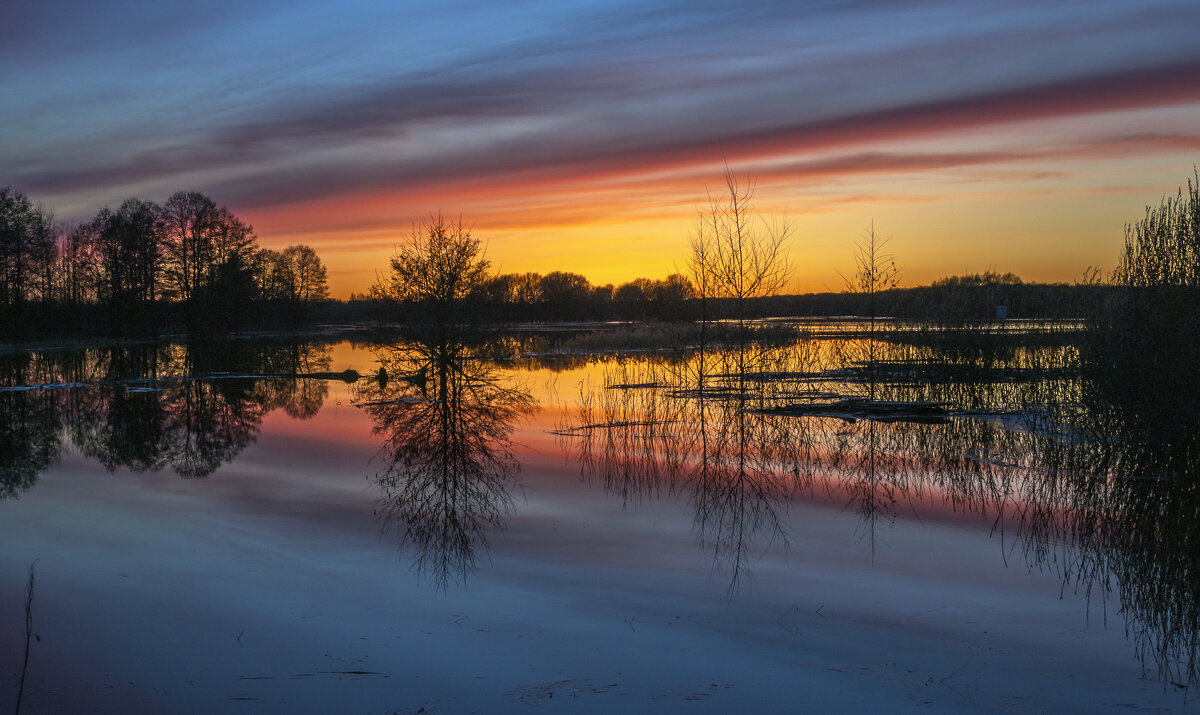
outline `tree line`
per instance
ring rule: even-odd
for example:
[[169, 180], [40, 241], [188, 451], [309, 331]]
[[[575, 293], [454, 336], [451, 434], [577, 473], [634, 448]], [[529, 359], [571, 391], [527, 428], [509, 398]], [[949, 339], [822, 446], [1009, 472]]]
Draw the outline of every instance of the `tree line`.
[[161, 204], [131, 197], [114, 210], [106, 207], [90, 220], [70, 226], [55, 220], [52, 213], [9, 186], [0, 189], [0, 330], [7, 341], [51, 334], [120, 337], [158, 336], [163, 331], [185, 330], [192, 336], [217, 336], [255, 327], [298, 327], [308, 318], [312, 304], [328, 299], [327, 271], [314, 250], [301, 244], [277, 251], [260, 247], [252, 227], [199, 191], [178, 191]]
[[[259, 248], [253, 228], [200, 192], [178, 192], [160, 205], [134, 198], [79, 225], [65, 226], [12, 187], [0, 188], [0, 340], [56, 333], [129, 337], [181, 330], [197, 336], [216, 336], [254, 327], [297, 327], [313, 316], [313, 306], [322, 302], [322, 318], [345, 321], [377, 318], [409, 324], [454, 320], [481, 323], [600, 320], [737, 320], [766, 316], [864, 316], [947, 322], [978, 322], [1003, 318], [1087, 318], [1128, 290], [1173, 296], [1171, 312], [1188, 311], [1197, 274], [1197, 202], [1194, 182], [1128, 227], [1121, 267], [1109, 280], [1085, 280], [1076, 284], [1026, 284], [1013, 274], [989, 273], [943, 278], [926, 287], [900, 288], [893, 256], [881, 252], [886, 241], [871, 231], [860, 244], [855, 274], [842, 293], [779, 295], [789, 276], [790, 223], [769, 224], [752, 208], [753, 182], [726, 172], [726, 189], [699, 211], [683, 261], [685, 271], [660, 280], [641, 278], [618, 285], [593, 285], [585, 276], [569, 272], [496, 274], [468, 227], [435, 214], [416, 227], [369, 295], [351, 295], [349, 303], [328, 301], [326, 269], [312, 248], [296, 245], [280, 251]], [[1157, 306], [1140, 306], [1133, 312], [1164, 311]]]
[[451, 324], [618, 320], [698, 321], [702, 330], [713, 320], [735, 321], [740, 327], [745, 319], [763, 317], [818, 317], [851, 316], [929, 321], [940, 323], [987, 323], [999, 318], [1082, 318], [1116, 288], [1094, 282], [1075, 284], [1027, 284], [1014, 274], [987, 273], [946, 277], [928, 286], [901, 289], [893, 256], [883, 251], [887, 240], [871, 230], [857, 246], [855, 271], [844, 292], [797, 295], [780, 295], [792, 272], [789, 259], [791, 224], [766, 222], [753, 208], [753, 182], [726, 172], [726, 190], [700, 209], [683, 259], [684, 271], [659, 280], [641, 278], [619, 285], [593, 286], [585, 276], [570, 272], [493, 274], [482, 243], [464, 223], [434, 213], [416, 227], [390, 260], [390, 268], [366, 295], [353, 295], [337, 314], [342, 321], [373, 317], [443, 334]]
[[374, 303], [376, 316], [404, 323], [446, 319], [501, 323], [559, 321], [650, 320], [666, 321], [692, 319], [696, 310], [692, 303], [697, 294], [693, 282], [678, 272], [663, 279], [640, 278], [618, 285], [593, 285], [584, 275], [559, 270], [543, 275], [536, 272], [492, 274], [490, 261], [483, 255], [482, 245], [462, 222], [434, 214], [418, 226], [390, 262], [390, 271], [373, 286], [369, 294], [350, 294], [350, 304]]
[[[740, 305], [748, 317], [815, 317], [868, 316], [873, 309], [879, 318], [942, 322], [994, 322], [998, 306], [1004, 305], [1009, 319], [1081, 319], [1118, 289], [1109, 285], [1082, 283], [957, 283], [958, 276], [948, 276], [929, 285], [883, 289], [874, 295], [849, 291], [775, 295], [741, 299]], [[677, 273], [662, 279], [639, 278], [624, 284], [596, 286], [581, 274], [558, 272], [543, 275], [538, 273], [502, 274], [488, 278], [463, 304], [484, 322], [511, 323], [559, 321], [697, 321], [706, 316], [712, 319], [734, 319], [738, 313], [738, 299], [708, 296], [702, 302], [692, 279]], [[352, 293], [346, 302], [332, 301], [321, 307], [322, 317], [342, 323], [373, 319], [404, 322], [420, 311], [416, 304], [368, 293]]]

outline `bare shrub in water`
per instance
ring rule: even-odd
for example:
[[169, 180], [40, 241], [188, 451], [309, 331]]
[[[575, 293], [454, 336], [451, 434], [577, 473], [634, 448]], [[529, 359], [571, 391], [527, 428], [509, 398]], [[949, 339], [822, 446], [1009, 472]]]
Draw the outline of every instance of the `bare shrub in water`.
[[1200, 352], [1200, 177], [1195, 177], [1173, 197], [1165, 197], [1157, 207], [1147, 207], [1145, 217], [1126, 226], [1122, 260], [1110, 279], [1122, 291], [1091, 317], [1091, 337], [1083, 354], [1083, 370], [1092, 407], [1106, 411], [1116, 428], [1140, 433], [1133, 441], [1151, 446], [1147, 453], [1160, 455], [1156, 465], [1139, 464], [1139, 470], [1150, 469], [1156, 477], [1175, 478], [1186, 472], [1191, 478], [1195, 454], [1200, 453], [1200, 424], [1194, 418], [1195, 403], [1200, 396], [1200, 371], [1196, 371], [1196, 357]]

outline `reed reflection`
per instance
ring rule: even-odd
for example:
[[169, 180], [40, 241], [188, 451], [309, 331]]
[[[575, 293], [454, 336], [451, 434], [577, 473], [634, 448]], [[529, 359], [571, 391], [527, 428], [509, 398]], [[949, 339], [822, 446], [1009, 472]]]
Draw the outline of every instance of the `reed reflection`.
[[237, 457], [258, 435], [264, 415], [278, 408], [297, 418], [311, 417], [319, 410], [328, 392], [327, 382], [301, 377], [328, 368], [328, 347], [312, 345], [253, 343], [241, 341], [217, 344], [150, 344], [8, 356], [0, 362], [4, 387], [0, 388], [0, 448], [5, 449], [2, 494], [11, 498], [32, 485], [67, 447], [97, 460], [109, 473], [124, 468], [139, 472], [169, 469], [186, 478], [203, 478]]
[[1187, 687], [1195, 684], [1200, 673], [1200, 578], [1195, 566], [1200, 560], [1200, 454], [1192, 412], [1197, 396], [1182, 389], [1159, 402], [1157, 414], [1147, 414], [1143, 395], [1128, 401], [1125, 390], [1109, 391], [1104, 383], [1084, 380], [1078, 401], [1074, 391], [1048, 397], [1046, 428], [1035, 432], [1038, 446], [1032, 466], [1038, 478], [1029, 484], [1025, 510], [1020, 515], [1026, 552], [1040, 567], [1057, 569], [1066, 587], [1105, 598], [1115, 589], [1126, 627], [1145, 666], [1154, 668], [1161, 679]]
[[606, 489], [626, 502], [660, 494], [686, 494], [692, 503], [694, 532], [701, 547], [711, 554], [716, 567], [730, 574], [730, 596], [738, 591], [757, 557], [773, 546], [786, 547], [788, 536], [783, 517], [787, 502], [799, 491], [810, 486], [816, 467], [824, 462], [816, 454], [817, 445], [806, 432], [793, 430], [762, 409], [778, 397], [778, 376], [796, 367], [793, 361], [806, 359], [805, 352], [747, 343], [730, 350], [701, 351], [680, 359], [613, 363], [606, 372], [603, 386], [585, 386], [581, 393], [577, 421], [561, 426], [557, 433], [579, 463], [585, 477], [602, 480]]
[[380, 455], [383, 465], [376, 478], [384, 493], [379, 512], [387, 529], [399, 535], [401, 547], [411, 546], [415, 550], [414, 569], [444, 589], [451, 581], [464, 581], [476, 566], [479, 551], [487, 549], [488, 531], [501, 527], [512, 506], [512, 490], [519, 467], [511, 437], [515, 422], [533, 412], [532, 395], [486, 358], [483, 348], [454, 342], [436, 344], [410, 343], [379, 348], [376, 353], [381, 366], [377, 380], [359, 384], [356, 399], [375, 421], [374, 432], [383, 438]]
[[[921, 380], [888, 384], [887, 399], [930, 399], [946, 405], [949, 417], [943, 425], [881, 424], [884, 451], [907, 455], [915, 474], [895, 467], [893, 495], [908, 509], [920, 504], [922, 490], [936, 491], [954, 510], [986, 515], [1031, 567], [1058, 574], [1064, 588], [1097, 604], [1106, 620], [1112, 595], [1139, 658], [1164, 681], [1190, 688], [1200, 674], [1200, 579], [1194, 565], [1200, 562], [1200, 442], [1192, 412], [1198, 396], [1184, 388], [1156, 391], [1155, 409], [1147, 410], [1145, 396], [1128, 390], [1119, 365], [1098, 366], [1079, 334], [1064, 336], [1063, 344], [1016, 349], [997, 362], [971, 366], [977, 379]], [[1124, 367], [1142, 371], [1144, 366], [1132, 362]]]
[[970, 336], [907, 336], [876, 352], [875, 370], [838, 361], [845, 347], [825, 344], [759, 350], [744, 370], [719, 350], [672, 359], [613, 362], [602, 385], [584, 385], [577, 420], [558, 431], [588, 475], [623, 500], [686, 492], [692, 498], [697, 539], [731, 577], [731, 595], [759, 553], [774, 544], [787, 544], [786, 508], [796, 498], [826, 499], [849, 506], [858, 514], [860, 535], [874, 552], [881, 526], [902, 515], [922, 519], [951, 511], [984, 520], [1000, 540], [999, 557], [1058, 575], [1065, 591], [1076, 593], [1107, 614], [1113, 596], [1138, 655], [1163, 680], [1189, 686], [1197, 681], [1200, 644], [1200, 464], [1196, 420], [1190, 415], [1198, 396], [1181, 391], [1150, 419], [1143, 399], [1129, 406], [1120, 391], [1105, 388], [1122, 380], [1109, 372], [1107, 382], [1090, 381], [1077, 330], [1054, 335], [986, 337], [985, 346], [970, 347]]

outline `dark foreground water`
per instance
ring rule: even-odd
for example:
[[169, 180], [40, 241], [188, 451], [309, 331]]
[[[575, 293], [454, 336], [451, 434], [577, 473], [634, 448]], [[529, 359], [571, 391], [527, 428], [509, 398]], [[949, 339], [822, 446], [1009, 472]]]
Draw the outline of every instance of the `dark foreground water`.
[[[1070, 349], [1011, 350], [964, 375], [916, 350], [868, 356], [862, 343], [816, 341], [783, 349], [722, 350], [670, 360], [527, 357], [500, 363], [464, 346], [247, 345], [190, 350], [179, 346], [9, 357], [0, 421], [4, 466], [0, 506], [0, 703], [15, 703], [25, 644], [24, 597], [30, 563], [36, 570], [24, 712], [511, 712], [1068, 711], [1190, 709], [1196, 636], [1195, 499], [1144, 474], [1111, 476], [1129, 463], [1098, 453], [1079, 428], [1057, 422], [1076, 402], [1062, 368]], [[348, 367], [370, 378], [335, 380]]]

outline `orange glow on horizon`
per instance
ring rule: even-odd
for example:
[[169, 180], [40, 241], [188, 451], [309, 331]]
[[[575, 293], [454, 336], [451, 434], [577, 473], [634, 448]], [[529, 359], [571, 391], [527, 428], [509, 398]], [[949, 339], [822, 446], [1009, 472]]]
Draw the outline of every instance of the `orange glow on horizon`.
[[[1125, 225], [1191, 175], [1191, 158], [1200, 153], [1200, 136], [1190, 124], [1200, 107], [1193, 99], [1196, 82], [1187, 81], [1159, 107], [1125, 109], [1130, 104], [1107, 96], [1090, 102], [1108, 110], [1068, 121], [1056, 116], [1063, 100], [1040, 95], [1018, 101], [1002, 116], [979, 117], [980, 109], [949, 107], [950, 116], [921, 125], [922, 116], [905, 116], [890, 130], [869, 117], [858, 127], [817, 127], [793, 136], [754, 137], [729, 145], [741, 151], [714, 161], [710, 152], [665, 150], [643, 156], [597, 160], [574, 167], [530, 169], [398, 186], [238, 212], [255, 226], [264, 246], [275, 248], [302, 242], [316, 249], [329, 269], [331, 293], [336, 299], [367, 291], [416, 222], [438, 211], [462, 218], [485, 243], [494, 269], [505, 273], [567, 271], [583, 274], [595, 285], [623, 283], [638, 277], [661, 278], [682, 268], [696, 212], [707, 203], [707, 192], [722, 192], [725, 163], [756, 181], [755, 206], [768, 220], [788, 219], [793, 225], [793, 279], [786, 292], [840, 291], [852, 260], [853, 244], [873, 219], [903, 268], [901, 285], [922, 285], [945, 275], [988, 270], [1013, 271], [1029, 282], [1074, 282], [1091, 265], [1107, 270], [1115, 263]], [[1124, 129], [1147, 119], [1179, 131], [1137, 135]]]

